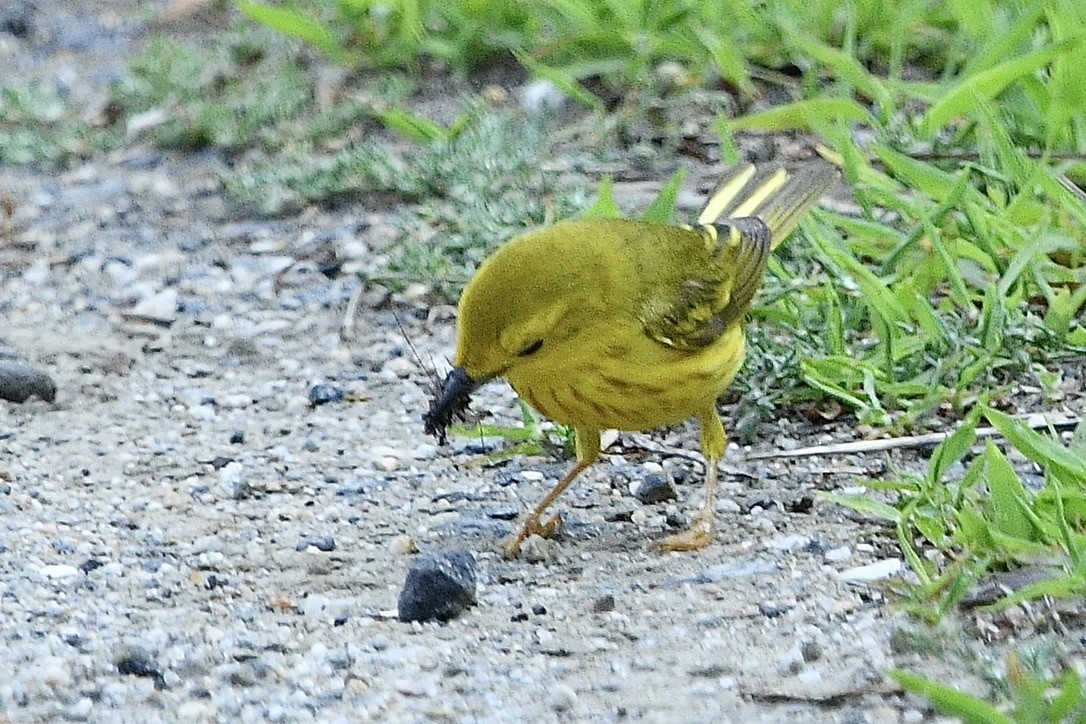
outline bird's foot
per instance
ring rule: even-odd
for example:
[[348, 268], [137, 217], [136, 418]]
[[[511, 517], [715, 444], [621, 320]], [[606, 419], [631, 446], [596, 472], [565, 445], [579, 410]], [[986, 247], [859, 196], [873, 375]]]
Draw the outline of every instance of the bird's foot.
[[711, 516], [699, 515], [689, 529], [683, 532], [669, 536], [656, 544], [661, 551], [672, 551], [687, 552], [701, 549], [711, 544], [715, 519]]
[[533, 535], [538, 535], [544, 538], [551, 538], [562, 528], [563, 522], [560, 514], [556, 513], [545, 520], [541, 520], [536, 516], [531, 516], [525, 520], [516, 533], [505, 541], [502, 546], [505, 557], [509, 559], [517, 558], [520, 554], [523, 543]]

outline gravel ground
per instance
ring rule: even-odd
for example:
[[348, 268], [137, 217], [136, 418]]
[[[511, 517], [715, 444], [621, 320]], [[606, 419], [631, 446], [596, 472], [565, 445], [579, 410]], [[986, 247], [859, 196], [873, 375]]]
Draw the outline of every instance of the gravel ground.
[[[404, 336], [424, 360], [443, 360], [453, 353], [454, 315], [413, 289], [395, 299], [364, 289], [350, 340], [341, 338], [345, 309], [359, 282], [349, 273], [328, 276], [321, 261], [334, 253], [346, 271], [365, 268], [393, 232], [389, 215], [345, 209], [270, 221], [228, 217], [211, 156], [182, 156], [131, 146], [63, 172], [0, 168], [0, 188], [14, 204], [14, 215], [0, 233], [0, 358], [22, 360], [53, 378], [56, 400], [0, 404], [0, 720], [151, 721], [561, 720], [914, 722], [932, 718], [922, 704], [904, 697], [881, 672], [911, 659], [893, 654], [890, 640], [900, 621], [875, 582], [862, 581], [897, 570], [892, 537], [875, 524], [812, 498], [814, 490], [859, 486], [892, 465], [916, 466], [913, 458], [877, 456], [750, 464], [733, 448], [722, 478], [718, 533], [712, 546], [696, 554], [659, 554], [651, 545], [698, 506], [701, 470], [680, 452], [697, 447], [693, 427], [650, 436], [626, 436], [561, 502], [567, 525], [558, 540], [536, 546], [529, 560], [504, 561], [498, 551], [517, 514], [542, 495], [565, 465], [541, 457], [482, 464], [494, 441], [456, 439], [443, 449], [421, 434], [430, 383]], [[3, 39], [4, 62], [65, 78], [120, 65], [139, 33], [93, 3], [62, 2], [36, 13], [37, 36]], [[447, 623], [402, 623], [396, 616], [397, 599], [416, 552], [473, 552], [478, 580], [476, 605]], [[676, 479], [679, 499], [644, 505], [632, 493], [642, 479], [662, 472]], [[519, 416], [511, 390], [491, 385], [474, 404], [507, 421]], [[784, 422], [763, 449], [825, 441], [802, 424]], [[102, 43], [46, 32], [76, 20], [100, 24]]]
[[[565, 465], [531, 457], [488, 468], [478, 465], [491, 441], [457, 439], [442, 450], [420, 433], [428, 379], [406, 348], [405, 331], [422, 359], [445, 359], [453, 350], [454, 323], [447, 310], [403, 302], [384, 309], [362, 307], [349, 345], [339, 338], [344, 308], [357, 282], [350, 276], [329, 279], [304, 260], [317, 245], [365, 255], [365, 230], [381, 222], [342, 215], [286, 222], [225, 221], [210, 172], [197, 162], [144, 150], [92, 163], [54, 178], [8, 169], [0, 181], [18, 203], [3, 294], [5, 350], [51, 375], [57, 399], [0, 406], [0, 637], [0, 706], [11, 719], [353, 720], [360, 717], [509, 719], [602, 718], [847, 721], [897, 718], [897, 700], [879, 673], [890, 662], [888, 617], [878, 590], [842, 583], [837, 572], [887, 557], [887, 552], [857, 541], [876, 530], [822, 506], [794, 514], [817, 483], [880, 471], [854, 461], [840, 469], [734, 463], [723, 485], [716, 544], [696, 555], [656, 554], [650, 543], [695, 508], [701, 472], [685, 458], [644, 453], [635, 435], [563, 500], [567, 524], [563, 539], [535, 550], [536, 563], [504, 561], [497, 546], [527, 502], [536, 500]], [[478, 605], [450, 623], [404, 624], [395, 619], [396, 602], [415, 547], [427, 552], [467, 549], [478, 559]], [[630, 492], [635, 482], [663, 469], [681, 482], [679, 500], [644, 506]], [[494, 385], [476, 403], [511, 421], [517, 414], [512, 391]], [[680, 450], [696, 443], [690, 428], [653, 440], [653, 449]], [[311, 406], [309, 392], [320, 383], [345, 392], [344, 400]]]

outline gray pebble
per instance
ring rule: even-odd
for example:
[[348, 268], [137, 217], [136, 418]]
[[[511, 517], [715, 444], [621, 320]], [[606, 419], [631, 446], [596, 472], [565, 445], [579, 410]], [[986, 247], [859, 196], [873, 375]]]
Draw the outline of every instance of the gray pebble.
[[318, 536], [320, 537], [309, 538], [298, 543], [296, 547], [296, 551], [304, 551], [311, 547], [323, 552], [330, 552], [335, 550], [336, 545], [332, 536]]
[[598, 598], [593, 602], [592, 609], [593, 613], [607, 613], [615, 610], [616, 600], [613, 594], [607, 594]]
[[325, 383], [318, 383], [311, 387], [308, 394], [308, 402], [314, 407], [330, 403], [343, 401], [344, 396], [344, 392], [341, 388]]
[[56, 384], [48, 374], [37, 368], [22, 362], [11, 360], [0, 360], [0, 399], [18, 403], [24, 402], [31, 397], [37, 397], [47, 402], [54, 402], [56, 394]]
[[406, 622], [436, 620], [445, 621], [453, 618], [475, 603], [476, 587], [476, 564], [474, 556], [469, 551], [456, 551], [432, 555], [422, 556], [409, 571], [399, 599], [398, 612], [400, 620]]
[[677, 499], [678, 493], [672, 480], [665, 472], [655, 472], [644, 476], [635, 487], [633, 492], [640, 502], [647, 505], [653, 505]]

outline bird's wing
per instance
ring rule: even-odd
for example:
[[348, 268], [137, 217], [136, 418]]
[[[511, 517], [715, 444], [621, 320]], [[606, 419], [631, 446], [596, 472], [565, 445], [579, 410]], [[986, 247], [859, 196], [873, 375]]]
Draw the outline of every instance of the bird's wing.
[[[803, 216], [836, 181], [837, 171], [825, 166], [791, 176], [782, 168], [752, 185], [757, 169], [748, 165], [730, 173], [710, 198], [693, 231], [699, 232], [702, 248], [695, 243], [690, 246], [689, 258], [682, 259], [685, 273], [680, 283], [654, 293], [642, 313], [645, 332], [660, 343], [680, 349], [693, 350], [707, 346], [745, 315], [762, 280], [768, 256], [795, 228]], [[717, 221], [726, 212], [725, 220]]]

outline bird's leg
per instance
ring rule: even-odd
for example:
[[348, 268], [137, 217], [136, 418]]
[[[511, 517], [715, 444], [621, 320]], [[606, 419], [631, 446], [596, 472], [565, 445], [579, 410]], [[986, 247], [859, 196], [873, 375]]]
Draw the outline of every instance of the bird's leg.
[[657, 544], [661, 549], [667, 551], [691, 551], [703, 548], [711, 543], [715, 524], [715, 498], [717, 483], [718, 461], [722, 458], [726, 448], [727, 440], [720, 418], [713, 407], [700, 415], [702, 425], [701, 446], [706, 458], [705, 489], [705, 502], [687, 531], [669, 536]]
[[716, 460], [710, 459], [705, 461], [705, 503], [698, 512], [689, 528], [681, 533], [670, 535], [658, 544], [663, 551], [695, 551], [710, 544], [713, 539], [713, 529], [716, 525]]
[[503, 544], [503, 549], [507, 557], [514, 558], [518, 556], [523, 542], [532, 535], [537, 534], [547, 537], [552, 534], [557, 526], [557, 514], [545, 522], [540, 522], [540, 517], [551, 504], [567, 489], [581, 472], [590, 466], [589, 462], [579, 461], [565, 476], [540, 502], [524, 520], [516, 533]]
[[599, 430], [576, 428], [576, 443], [577, 463], [531, 512], [524, 520], [517, 532], [502, 545], [506, 557], [513, 558], [518, 556], [523, 542], [532, 535], [537, 534], [547, 538], [553, 533], [558, 524], [559, 516], [553, 516], [545, 522], [540, 522], [540, 517], [551, 504], [571, 485], [578, 476], [582, 472], [598, 459], [600, 451], [600, 435]]

